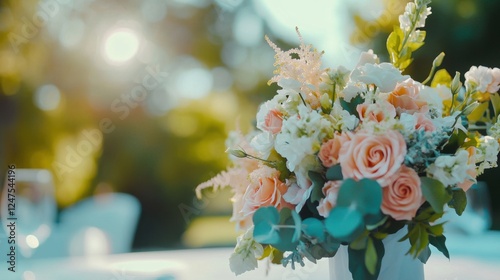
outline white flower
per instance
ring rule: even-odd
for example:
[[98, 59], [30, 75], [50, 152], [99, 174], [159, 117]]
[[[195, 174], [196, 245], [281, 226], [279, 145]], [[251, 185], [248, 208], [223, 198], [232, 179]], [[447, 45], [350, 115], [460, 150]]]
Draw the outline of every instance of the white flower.
[[377, 55], [375, 54], [374, 53], [372, 49], [371, 49], [367, 52], [362, 52], [360, 55], [360, 57], [357, 64], [355, 68], [357, 68], [363, 66], [368, 63], [373, 64], [377, 64], [379, 63], [379, 59]]
[[435, 89], [427, 86], [423, 86], [419, 91], [420, 99], [425, 100], [430, 111], [435, 112], [436, 117], [437, 116], [441, 116], [443, 111], [443, 100], [439, 92]]
[[230, 257], [229, 262], [231, 271], [238, 275], [239, 275], [247, 271], [250, 271], [258, 267], [257, 259], [263, 254], [264, 250], [261, 244], [258, 243], [254, 240], [252, 235], [253, 231], [253, 226], [244, 233], [237, 238], [237, 244], [234, 251]]
[[[406, 5], [404, 14], [399, 16], [400, 28], [404, 31], [410, 31], [410, 30], [412, 26], [412, 18], [416, 13], [417, 7], [414, 2], [410, 2]], [[415, 28], [420, 28], [425, 26], [425, 21], [427, 17], [427, 16], [431, 14], [431, 8], [427, 7], [420, 13], [419, 20], [416, 24]]]
[[451, 156], [448, 155], [440, 156], [436, 159], [436, 161], [427, 168], [427, 172], [431, 177], [440, 181], [446, 186], [453, 186], [462, 182], [468, 179], [467, 171], [475, 166], [468, 163], [469, 153], [465, 150], [459, 150], [455, 155]]
[[415, 130], [416, 123], [417, 121], [416, 116], [412, 114], [402, 113], [399, 120], [402, 125], [404, 129], [402, 132], [403, 132], [405, 137], [412, 134]]
[[298, 107], [298, 114], [294, 115], [283, 121], [281, 132], [276, 137], [275, 148], [277, 152], [287, 159], [287, 167], [291, 172], [295, 171], [305, 157], [313, 154], [318, 151], [323, 139], [329, 135], [333, 135], [333, 130], [331, 122], [321, 116], [321, 114], [314, 110], [308, 108], [301, 104]]
[[482, 136], [479, 142], [479, 146], [476, 150], [476, 163], [481, 163], [478, 167], [478, 174], [483, 174], [484, 170], [490, 168], [497, 167], [497, 155], [499, 151], [500, 147], [498, 141], [494, 138], [490, 136]]
[[259, 153], [262, 158], [266, 159], [269, 157], [270, 153], [274, 146], [274, 142], [275, 138], [273, 134], [269, 132], [265, 131], [258, 134], [251, 140], [250, 144], [253, 149]]
[[351, 74], [349, 83], [355, 82], [353, 83], [362, 82], [368, 85], [372, 84], [378, 87], [381, 92], [389, 92], [393, 91], [397, 83], [405, 80], [409, 78], [409, 76], [401, 74], [400, 70], [396, 68], [393, 64], [389, 63], [373, 64], [368, 63], [354, 70]]
[[476, 89], [477, 91], [485, 93], [486, 92], [493, 93], [497, 92], [500, 88], [500, 68], [488, 68], [483, 66], [475, 67], [477, 66], [472, 66], [469, 71], [465, 73], [465, 84], [468, 89]]

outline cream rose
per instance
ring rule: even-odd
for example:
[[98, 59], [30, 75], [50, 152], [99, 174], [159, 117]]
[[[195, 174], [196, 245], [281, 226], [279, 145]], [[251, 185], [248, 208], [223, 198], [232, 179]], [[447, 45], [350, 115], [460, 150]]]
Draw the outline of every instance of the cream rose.
[[398, 171], [402, 164], [407, 151], [406, 144], [402, 135], [396, 131], [388, 131], [382, 135], [375, 135], [362, 131], [353, 135], [350, 141], [344, 144], [339, 154], [339, 161], [341, 165], [344, 178], [353, 178], [357, 180], [364, 178], [376, 180], [381, 186], [385, 186], [389, 183], [389, 179]]
[[383, 189], [383, 198], [381, 208], [382, 212], [392, 217], [397, 220], [410, 220], [415, 216], [418, 209], [424, 201], [424, 198], [421, 189], [421, 183], [418, 174], [412, 169], [403, 165], [397, 174], [394, 175], [392, 180], [388, 186]]
[[320, 150], [318, 154], [319, 159], [325, 167], [330, 167], [338, 163], [339, 153], [343, 143], [349, 141], [349, 135], [345, 134], [336, 133], [333, 139], [330, 139], [326, 142], [322, 144]]
[[396, 88], [389, 94], [387, 101], [395, 107], [398, 114], [405, 112], [411, 114], [417, 112], [426, 112], [428, 103], [422, 98], [420, 96], [419, 92], [423, 86], [417, 82], [416, 82], [411, 79], [406, 80], [397, 84]]
[[340, 189], [342, 182], [343, 181], [330, 181], [326, 182], [322, 189], [322, 191], [325, 196], [326, 197], [321, 199], [317, 208], [319, 214], [324, 217], [328, 217], [330, 212], [336, 205], [337, 200], [338, 192]]
[[269, 111], [265, 118], [264, 122], [263, 129], [268, 131], [272, 133], [272, 134], [276, 134], [280, 132], [281, 130], [282, 125], [283, 121], [283, 114], [279, 111], [274, 109]]
[[[283, 195], [287, 192], [288, 187], [285, 183], [279, 180], [279, 172], [268, 172], [270, 168], [266, 167], [263, 167], [264, 171], [258, 170], [252, 173], [250, 177], [257, 177], [251, 179], [251, 182], [242, 198], [243, 202], [243, 205], [240, 211], [244, 217], [250, 216], [259, 208], [267, 206], [273, 206], [280, 210], [285, 207], [292, 209], [294, 206], [284, 200]], [[264, 176], [259, 177], [260, 173]]]

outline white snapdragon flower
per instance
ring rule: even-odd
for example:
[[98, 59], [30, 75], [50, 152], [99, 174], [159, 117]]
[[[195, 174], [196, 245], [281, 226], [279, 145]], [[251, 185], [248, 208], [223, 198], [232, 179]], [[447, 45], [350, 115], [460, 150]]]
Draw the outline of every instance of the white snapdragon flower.
[[438, 180], [446, 186], [453, 186], [457, 184], [461, 183], [468, 179], [468, 175], [467, 171], [474, 167], [473, 164], [469, 164], [468, 161], [469, 153], [465, 150], [459, 150], [456, 154], [452, 156], [446, 155], [438, 157], [435, 162], [428, 167], [427, 170], [428, 175], [433, 178]]
[[332, 127], [336, 130], [340, 131], [344, 131], [348, 130], [351, 131], [355, 129], [358, 125], [359, 124], [359, 120], [355, 115], [351, 115], [348, 111], [344, 110], [341, 105], [337, 102], [334, 105], [330, 114], [333, 120], [332, 121]]
[[291, 172], [295, 171], [297, 166], [299, 166], [304, 158], [309, 155], [312, 155], [318, 151], [323, 140], [323, 139], [329, 135], [333, 135], [332, 123], [325, 118], [318, 112], [307, 107], [302, 104], [298, 106], [298, 114], [290, 116], [289, 118], [283, 121], [281, 132], [276, 137], [275, 148], [277, 152], [287, 159], [287, 167]]
[[497, 155], [499, 151], [500, 147], [498, 141], [494, 138], [490, 136], [482, 136], [479, 142], [479, 146], [476, 150], [476, 163], [481, 163], [478, 167], [478, 174], [482, 174], [486, 168], [487, 169], [497, 167]]
[[399, 69], [395, 68], [393, 64], [389, 63], [384, 63], [376, 64], [366, 63], [366, 64], [353, 70], [350, 77], [350, 83], [356, 84], [361, 82], [367, 85], [373, 84], [378, 87], [381, 92], [389, 92], [393, 91], [396, 86], [398, 82], [402, 82], [410, 77], [407, 75], [402, 75]]
[[[412, 18], [417, 12], [417, 7], [414, 2], [410, 2], [406, 5], [404, 14], [403, 14], [399, 16], [400, 28], [404, 31], [410, 31], [412, 27]], [[427, 16], [431, 14], [431, 7], [427, 7], [421, 11], [419, 18], [419, 22], [417, 22], [415, 27], [418, 28], [424, 27]]]
[[264, 251], [263, 246], [255, 241], [252, 234], [253, 232], [253, 226], [244, 233], [237, 238], [237, 244], [235, 247], [234, 251], [230, 257], [229, 262], [231, 271], [238, 275], [239, 275], [245, 272], [253, 270], [258, 267], [257, 259], [263, 255]]
[[497, 92], [500, 88], [500, 68], [488, 68], [483, 66], [475, 67], [477, 66], [472, 66], [469, 71], [465, 73], [465, 84], [468, 89], [476, 89], [477, 91], [485, 93], [486, 92], [493, 93]]

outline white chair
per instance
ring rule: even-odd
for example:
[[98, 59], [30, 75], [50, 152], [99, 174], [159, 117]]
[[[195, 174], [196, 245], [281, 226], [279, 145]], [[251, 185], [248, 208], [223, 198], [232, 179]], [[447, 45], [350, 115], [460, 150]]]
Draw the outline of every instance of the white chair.
[[56, 257], [79, 256], [86, 256], [98, 254], [113, 254], [130, 252], [133, 239], [139, 218], [140, 210], [140, 204], [138, 200], [131, 195], [123, 193], [107, 193], [91, 197], [78, 202], [74, 205], [63, 210], [60, 214], [60, 222], [53, 230], [52, 234], [49, 238], [35, 253], [33, 257]]

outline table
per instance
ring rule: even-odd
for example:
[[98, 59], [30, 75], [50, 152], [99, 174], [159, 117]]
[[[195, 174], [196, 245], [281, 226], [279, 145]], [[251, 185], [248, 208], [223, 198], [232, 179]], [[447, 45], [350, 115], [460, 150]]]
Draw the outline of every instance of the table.
[[[20, 271], [14, 273], [8, 272], [3, 260], [0, 264], [0, 279], [14, 280], [22, 279], [31, 280], [144, 280], [229, 279], [245, 280], [264, 279], [272, 280], [283, 279], [291, 280], [328, 279], [328, 260], [320, 260], [316, 266], [306, 260], [306, 267], [300, 267], [295, 270], [276, 265], [267, 268], [264, 262], [259, 263], [260, 267], [255, 270], [237, 277], [230, 272], [228, 260], [233, 248], [221, 248], [172, 250], [149, 252], [141, 252], [112, 255], [57, 259], [18, 260], [18, 269], [26, 269], [24, 273]], [[441, 253], [433, 251], [432, 255], [425, 267], [426, 280], [500, 280], [500, 232], [493, 232], [480, 237], [454, 236], [448, 237], [448, 244], [451, 254], [451, 260], [446, 259]]]

